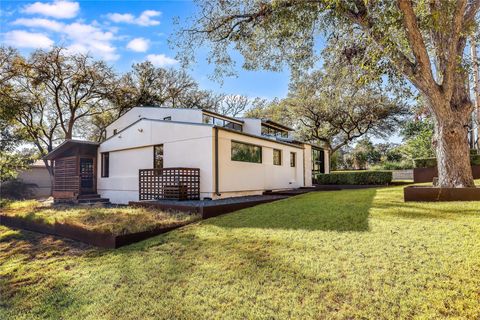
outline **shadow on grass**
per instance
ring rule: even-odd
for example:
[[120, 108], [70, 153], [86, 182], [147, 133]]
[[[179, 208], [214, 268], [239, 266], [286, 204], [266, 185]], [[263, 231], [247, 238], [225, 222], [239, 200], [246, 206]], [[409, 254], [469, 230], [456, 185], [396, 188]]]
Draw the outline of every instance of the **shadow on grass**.
[[226, 228], [252, 228], [298, 230], [346, 231], [369, 231], [368, 217], [377, 189], [365, 189], [363, 190], [346, 190], [342, 192], [315, 192], [254, 207], [216, 218], [206, 220], [204, 223]]

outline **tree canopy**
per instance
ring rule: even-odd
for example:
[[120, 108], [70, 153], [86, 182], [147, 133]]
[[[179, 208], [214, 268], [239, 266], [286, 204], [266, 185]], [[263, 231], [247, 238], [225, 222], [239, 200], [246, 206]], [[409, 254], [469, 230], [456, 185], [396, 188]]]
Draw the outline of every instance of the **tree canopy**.
[[243, 68], [281, 70], [286, 64], [294, 71], [310, 68], [320, 59], [316, 45], [320, 33], [332, 34], [344, 40], [342, 50], [358, 64], [367, 69], [375, 69], [387, 74], [395, 73], [406, 78], [423, 94], [433, 115], [435, 130], [434, 142], [436, 149], [439, 174], [439, 185], [445, 187], [472, 187], [474, 183], [469, 163], [468, 128], [473, 107], [469, 95], [465, 50], [468, 38], [477, 25], [476, 16], [480, 7], [480, 0], [447, 0], [443, 1], [379, 0], [366, 1], [362, 0], [302, 0], [248, 1], [238, 0], [226, 1], [221, 0], [199, 1], [199, 11], [192, 17], [190, 27], [181, 31], [184, 50], [182, 56], [185, 62], [193, 57], [195, 48], [199, 45], [207, 45], [211, 47], [209, 60], [215, 62], [219, 74], [229, 73], [234, 60], [231, 56], [231, 49], [238, 51], [244, 57]]

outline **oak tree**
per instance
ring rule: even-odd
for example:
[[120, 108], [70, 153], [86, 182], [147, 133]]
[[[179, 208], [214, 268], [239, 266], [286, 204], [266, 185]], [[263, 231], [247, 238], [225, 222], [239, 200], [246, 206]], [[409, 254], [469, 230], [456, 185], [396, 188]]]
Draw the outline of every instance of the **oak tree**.
[[277, 0], [271, 1], [217, 0], [199, 1], [198, 14], [192, 18], [191, 27], [184, 31], [184, 57], [190, 57], [198, 46], [208, 44], [212, 48], [210, 57], [220, 68], [232, 65], [231, 48], [237, 50], [244, 58], [243, 67], [247, 69], [263, 69], [280, 70], [287, 63], [293, 70], [311, 67], [318, 56], [316, 46], [319, 34], [341, 25], [346, 26], [363, 42], [362, 50], [352, 50], [367, 58], [372, 65], [392, 68], [411, 82], [424, 96], [433, 115], [435, 130], [434, 140], [438, 165], [439, 187], [473, 187], [474, 183], [469, 159], [468, 128], [473, 107], [467, 83], [468, 73], [465, 64], [465, 51], [467, 40], [477, 23], [476, 16], [480, 7], [480, 0], [369, 0]]

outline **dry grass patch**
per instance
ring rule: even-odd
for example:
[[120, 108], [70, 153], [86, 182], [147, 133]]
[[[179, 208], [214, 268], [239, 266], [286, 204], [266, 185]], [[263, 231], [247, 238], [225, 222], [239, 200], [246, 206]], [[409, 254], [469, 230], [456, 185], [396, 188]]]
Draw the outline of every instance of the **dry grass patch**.
[[20, 201], [7, 203], [1, 211], [2, 214], [39, 222], [47, 224], [61, 223], [76, 226], [90, 231], [120, 235], [151, 230], [160, 227], [167, 227], [187, 224], [200, 218], [198, 215], [189, 214], [180, 212], [170, 212], [151, 209], [131, 207], [86, 207], [60, 206], [44, 203], [34, 200]]

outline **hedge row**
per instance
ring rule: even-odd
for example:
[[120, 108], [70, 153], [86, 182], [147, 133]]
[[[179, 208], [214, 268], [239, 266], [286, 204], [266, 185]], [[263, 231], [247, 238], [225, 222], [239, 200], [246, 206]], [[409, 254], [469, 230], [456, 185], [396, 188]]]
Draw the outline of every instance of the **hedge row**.
[[364, 171], [354, 172], [351, 171], [347, 172], [336, 172], [328, 174], [320, 174], [316, 176], [317, 184], [332, 185], [384, 185], [389, 184], [392, 180], [392, 172], [386, 171]]
[[[415, 168], [425, 168], [436, 167], [437, 165], [436, 158], [420, 158], [418, 159], [414, 159]], [[473, 155], [473, 153], [470, 157], [471, 163], [471, 165], [480, 165], [480, 155]]]

